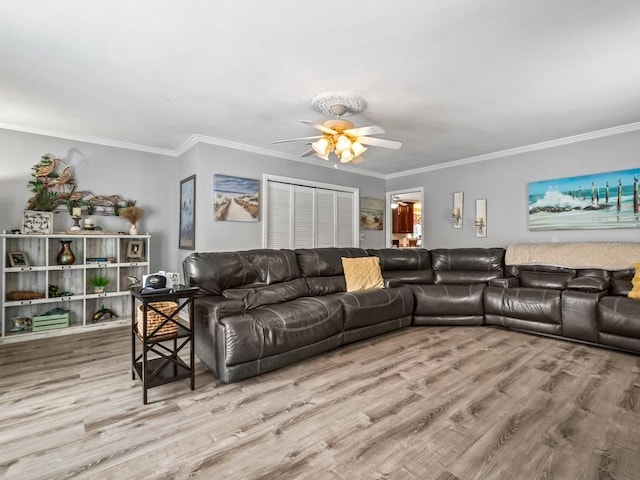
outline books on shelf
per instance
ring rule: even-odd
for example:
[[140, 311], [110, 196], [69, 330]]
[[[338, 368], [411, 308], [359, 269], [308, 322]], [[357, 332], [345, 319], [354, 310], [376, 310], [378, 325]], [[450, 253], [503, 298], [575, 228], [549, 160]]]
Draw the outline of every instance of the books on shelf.
[[116, 261], [115, 257], [87, 257], [86, 260], [86, 264], [90, 264], [109, 263], [113, 263]]

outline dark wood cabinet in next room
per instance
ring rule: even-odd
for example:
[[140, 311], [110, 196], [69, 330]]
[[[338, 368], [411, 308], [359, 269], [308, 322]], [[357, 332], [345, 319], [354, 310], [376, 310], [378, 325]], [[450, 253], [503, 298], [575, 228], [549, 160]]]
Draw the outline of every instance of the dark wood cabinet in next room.
[[413, 233], [413, 203], [407, 203], [404, 205], [400, 205], [395, 209], [392, 210], [393, 214], [392, 215], [393, 233]]

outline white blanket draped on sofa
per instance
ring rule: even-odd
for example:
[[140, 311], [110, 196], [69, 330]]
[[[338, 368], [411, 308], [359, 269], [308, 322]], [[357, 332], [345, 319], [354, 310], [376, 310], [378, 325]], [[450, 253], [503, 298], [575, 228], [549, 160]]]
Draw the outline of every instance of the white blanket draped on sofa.
[[609, 270], [620, 270], [634, 268], [635, 264], [640, 262], [640, 243], [592, 242], [583, 242], [579, 243], [556, 243], [522, 244], [509, 245], [506, 250], [505, 261], [506, 265], [533, 265], [542, 264], [573, 268], [597, 268]]

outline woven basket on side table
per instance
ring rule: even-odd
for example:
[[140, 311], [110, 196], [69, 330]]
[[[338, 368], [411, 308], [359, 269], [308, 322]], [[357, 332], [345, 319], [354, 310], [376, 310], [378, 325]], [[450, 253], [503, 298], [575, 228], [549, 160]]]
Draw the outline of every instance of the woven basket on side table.
[[[148, 336], [166, 319], [151, 308], [147, 308], [147, 324], [146, 331]], [[175, 335], [178, 330], [178, 324], [173, 321], [168, 321], [153, 335], [154, 337]], [[147, 304], [151, 307], [152, 306], [158, 310], [168, 315], [176, 309], [177, 303], [169, 301], [163, 301], [159, 302], [154, 302]], [[143, 305], [137, 305], [137, 330], [140, 337], [143, 337], [143, 321], [144, 317], [143, 312]], [[177, 322], [177, 315], [173, 315], [171, 318]]]

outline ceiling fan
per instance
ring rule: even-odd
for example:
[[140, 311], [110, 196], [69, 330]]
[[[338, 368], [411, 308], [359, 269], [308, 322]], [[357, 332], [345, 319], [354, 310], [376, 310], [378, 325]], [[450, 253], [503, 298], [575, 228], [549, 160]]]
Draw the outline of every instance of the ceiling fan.
[[314, 109], [323, 114], [335, 116], [335, 119], [325, 121], [321, 124], [313, 121], [301, 120], [301, 122], [312, 126], [320, 131], [322, 135], [303, 137], [273, 141], [273, 144], [305, 140], [312, 148], [299, 156], [304, 157], [314, 154], [327, 161], [330, 153], [334, 153], [342, 163], [361, 163], [364, 159], [362, 155], [367, 149], [364, 145], [395, 149], [399, 149], [403, 144], [398, 141], [378, 138], [370, 136], [386, 133], [383, 129], [376, 125], [361, 127], [355, 127], [353, 123], [341, 117], [360, 113], [367, 107], [363, 98], [357, 95], [341, 93], [324, 93], [313, 97], [311, 102]]

